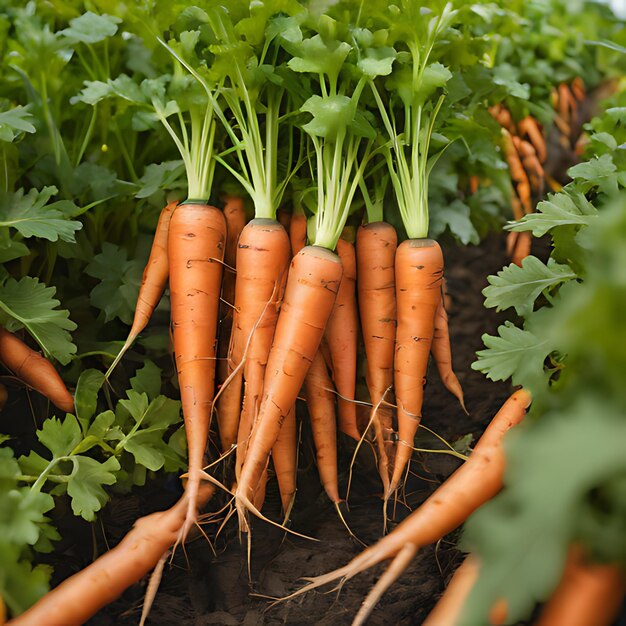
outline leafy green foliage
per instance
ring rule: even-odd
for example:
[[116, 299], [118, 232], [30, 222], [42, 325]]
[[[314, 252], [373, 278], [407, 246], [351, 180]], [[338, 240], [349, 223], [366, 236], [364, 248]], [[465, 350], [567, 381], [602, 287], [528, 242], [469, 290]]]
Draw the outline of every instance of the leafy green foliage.
[[[576, 179], [542, 205], [538, 217], [526, 216], [514, 229], [528, 228], [538, 235], [549, 231], [555, 248], [547, 265], [527, 260], [520, 269], [511, 266], [490, 279], [491, 285], [485, 290], [490, 306], [515, 306], [526, 318], [523, 331], [509, 322], [498, 330], [500, 337], [485, 337], [486, 348], [473, 366], [495, 379], [511, 378], [513, 383], [523, 385], [532, 392], [533, 402], [528, 419], [507, 440], [507, 465], [504, 491], [469, 518], [463, 540], [465, 547], [477, 553], [481, 561], [481, 574], [466, 604], [459, 624], [484, 623], [496, 599], [506, 601], [510, 621], [526, 620], [536, 603], [547, 600], [560, 580], [568, 551], [573, 543], [581, 544], [592, 561], [626, 563], [623, 533], [626, 505], [626, 462], [621, 443], [626, 435], [626, 392], [623, 384], [626, 356], [622, 348], [626, 339], [623, 318], [626, 295], [625, 267], [626, 215], [623, 209], [624, 193], [616, 195], [614, 185], [606, 186], [607, 176], [617, 180], [624, 168], [615, 168], [600, 156], [569, 171]], [[516, 361], [519, 349], [543, 344], [543, 350]], [[616, 145], [605, 136], [591, 144], [604, 151]], [[538, 302], [539, 295], [546, 297], [537, 311], [524, 305], [524, 298]], [[591, 124], [605, 133], [605, 116]], [[594, 198], [594, 207], [585, 198], [585, 193]], [[554, 261], [568, 258], [569, 266]], [[534, 339], [524, 340], [531, 329]], [[547, 345], [552, 352], [547, 359], [545, 354]]]
[[24, 277], [18, 282], [11, 278], [6, 281], [0, 288], [0, 308], [2, 312], [2, 323], [9, 330], [25, 327], [44, 351], [46, 355], [51, 356], [63, 364], [68, 364], [76, 350], [76, 346], [72, 343], [69, 331], [75, 330], [77, 326], [70, 320], [68, 311], [56, 308], [60, 305], [60, 301], [54, 298], [56, 291], [55, 287], [47, 287], [34, 278]]

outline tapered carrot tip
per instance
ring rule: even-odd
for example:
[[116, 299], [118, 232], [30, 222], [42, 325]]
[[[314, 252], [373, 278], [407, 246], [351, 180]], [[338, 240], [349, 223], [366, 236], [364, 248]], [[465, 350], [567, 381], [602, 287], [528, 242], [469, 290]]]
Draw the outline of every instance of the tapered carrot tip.
[[0, 384], [0, 412], [3, 410], [8, 398], [8, 392], [6, 388], [3, 384]]

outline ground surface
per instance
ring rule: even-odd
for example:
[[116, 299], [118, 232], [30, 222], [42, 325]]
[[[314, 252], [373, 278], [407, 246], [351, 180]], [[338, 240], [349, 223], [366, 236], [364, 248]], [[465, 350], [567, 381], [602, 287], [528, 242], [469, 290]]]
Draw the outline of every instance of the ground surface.
[[[225, 528], [214, 545], [216, 556], [203, 538], [187, 546], [188, 565], [181, 551], [167, 569], [148, 624], [205, 626], [239, 624], [348, 625], [382, 568], [373, 569], [347, 583], [340, 594], [313, 592], [268, 609], [269, 602], [258, 595], [283, 597], [301, 586], [300, 577], [318, 575], [345, 564], [362, 549], [347, 533], [320, 488], [307, 450], [300, 457], [297, 498], [292, 517], [292, 529], [319, 539], [318, 543], [286, 535], [261, 522], [253, 527], [252, 582], [248, 582], [245, 550], [237, 538], [234, 518]], [[454, 398], [442, 388], [434, 368], [429, 371], [423, 423], [451, 441], [469, 433], [478, 436], [510, 391], [507, 385], [491, 383], [469, 368], [481, 346], [481, 334], [494, 331], [500, 318], [482, 307], [481, 289], [486, 285], [486, 276], [500, 269], [506, 260], [502, 238], [493, 237], [478, 248], [449, 247], [446, 251], [448, 289], [451, 295], [450, 323], [455, 368], [464, 388], [470, 416], [466, 416]], [[403, 577], [388, 592], [373, 613], [370, 624], [420, 624], [427, 615], [461, 558], [454, 546], [455, 536], [450, 536], [437, 548], [423, 549]], [[82, 524], [61, 531], [65, 538], [61, 560], [55, 564], [58, 581], [80, 568], [92, 557], [94, 543], [104, 550], [103, 535], [111, 546], [119, 540], [137, 517], [165, 506], [177, 496], [168, 492], [144, 493], [113, 499], [104, 512], [100, 532]], [[366, 544], [372, 544], [382, 533], [382, 512], [377, 473], [366, 452], [361, 457], [352, 488], [348, 521], [354, 533]], [[423, 453], [416, 455], [406, 498], [413, 509], [460, 463], [448, 455]], [[118, 601], [103, 610], [88, 623], [94, 626], [137, 624], [146, 581], [128, 590]], [[347, 464], [353, 449], [350, 442], [342, 441], [343, 485], [347, 477]], [[269, 490], [266, 510], [277, 512], [275, 492]], [[435, 447], [436, 441], [428, 435], [418, 444], [425, 448]], [[401, 504], [397, 507], [398, 520], [409, 511]], [[208, 526], [207, 533], [214, 537], [216, 527]]]

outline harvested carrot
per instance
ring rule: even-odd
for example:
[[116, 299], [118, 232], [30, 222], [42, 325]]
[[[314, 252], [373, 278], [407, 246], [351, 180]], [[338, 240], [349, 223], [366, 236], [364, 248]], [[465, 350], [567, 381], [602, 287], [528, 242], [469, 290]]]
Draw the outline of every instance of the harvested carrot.
[[306, 246], [307, 234], [307, 220], [305, 214], [301, 212], [294, 212], [291, 219], [289, 229], [289, 234], [292, 252], [292, 256], [295, 256], [300, 250]]
[[443, 594], [434, 608], [423, 623], [422, 626], [456, 626], [457, 621], [465, 601], [478, 578], [479, 569], [477, 557], [468, 555], [463, 562], [457, 569], [447, 586]]
[[243, 198], [236, 196], [226, 196], [224, 199], [224, 206], [223, 211], [226, 222], [227, 232], [224, 254], [224, 261], [227, 267], [225, 268], [223, 280], [222, 297], [226, 305], [225, 311], [230, 314], [233, 311], [231, 306], [234, 302], [235, 281], [236, 275], [233, 270], [236, 266], [237, 245], [241, 232], [245, 226], [246, 222], [246, 215]]
[[511, 133], [516, 134], [515, 124], [509, 111], [504, 107], [498, 104], [490, 108], [489, 112], [500, 125], [504, 129]]
[[392, 430], [391, 412], [380, 404], [387, 391], [393, 384], [393, 370], [397, 314], [396, 307], [395, 278], [395, 258], [397, 246], [397, 234], [392, 225], [382, 222], [375, 222], [358, 228], [356, 242], [357, 268], [358, 281], [357, 286], [360, 319], [367, 362], [366, 379], [371, 401], [373, 405], [371, 417], [373, 422], [379, 455], [379, 472], [386, 492], [389, 484], [388, 455]]
[[[12, 626], [78, 626], [83, 624], [99, 610], [117, 598], [129, 587], [145, 576], [158, 562], [163, 554], [174, 545], [185, 522], [188, 496], [184, 495], [171, 509], [148, 515], [136, 521], [133, 528], [118, 545], [107, 552], [86, 568], [67, 579], [50, 592], [24, 613], [8, 622]], [[200, 491], [198, 501], [203, 504], [212, 496], [214, 489], [206, 484]]]
[[8, 392], [5, 385], [1, 384], [0, 385], [0, 413], [4, 408], [8, 399]]
[[331, 316], [328, 321], [326, 332], [332, 367], [331, 368], [333, 378], [338, 394], [338, 415], [340, 431], [358, 441], [360, 436], [357, 424], [357, 416], [355, 400], [357, 359], [358, 317], [355, 291], [357, 279], [357, 271], [354, 245], [340, 238], [337, 245], [337, 252], [343, 267], [343, 274]]
[[584, 82], [580, 76], [577, 76], [572, 82], [570, 87], [572, 92], [574, 96], [579, 102], [583, 102], [586, 97], [586, 90]]
[[172, 201], [163, 208], [159, 217], [148, 261], [145, 267], [139, 292], [132, 325], [128, 336], [122, 348], [107, 371], [105, 377], [108, 378], [123, 356], [147, 325], [156, 307], [160, 301], [168, 280], [169, 272], [169, 265], [167, 247], [168, 235], [170, 220], [179, 201]]
[[459, 401], [464, 410], [466, 410], [464, 400], [463, 390], [453, 369], [448, 322], [448, 318], [444, 304], [443, 293], [442, 288], [442, 296], [435, 317], [434, 333], [432, 342], [431, 351], [439, 372], [440, 377], [446, 389], [452, 393]]
[[188, 449], [189, 475], [186, 489], [188, 510], [184, 531], [185, 535], [196, 519], [197, 511], [196, 503], [205, 451], [207, 444], [213, 403], [216, 362], [216, 336], [223, 265], [222, 265], [226, 235], [226, 223], [223, 213], [219, 209], [200, 203], [189, 202], [180, 204], [175, 210], [170, 222], [168, 245], [170, 272], [171, 313], [175, 359], [179, 383]]
[[296, 492], [297, 446], [296, 436], [297, 434], [295, 404], [288, 413], [280, 430], [277, 440], [272, 448], [271, 455], [279, 488], [283, 513], [286, 521], [288, 519]]
[[0, 361], [20, 379], [31, 388], [45, 396], [58, 408], [69, 413], [74, 413], [74, 400], [55, 368], [45, 357], [30, 348], [15, 335], [0, 326]]
[[617, 565], [595, 564], [586, 562], [580, 546], [573, 546], [570, 550], [561, 581], [542, 611], [536, 626], [607, 626], [613, 623], [621, 606], [626, 590], [626, 578], [623, 571]]
[[390, 533], [365, 550], [345, 566], [326, 574], [310, 579], [312, 581], [293, 595], [300, 594], [340, 579], [344, 581], [387, 559], [395, 559], [390, 568], [391, 575], [381, 578], [364, 603], [353, 624], [362, 624], [375, 604], [371, 598], [378, 599], [401, 573], [418, 549], [437, 541], [460, 525], [479, 507], [494, 496], [501, 489], [505, 465], [505, 459], [502, 440], [506, 432], [522, 420], [530, 403], [530, 394], [524, 390], [514, 392], [502, 406], [481, 437], [468, 460], [449, 477], [429, 498]]
[[529, 115], [521, 120], [518, 124], [519, 136], [522, 137], [527, 136], [535, 150], [538, 158], [541, 163], [545, 162], [547, 158], [547, 152], [546, 143], [542, 132], [536, 119]]
[[235, 367], [244, 359], [242, 374], [244, 385], [243, 405], [238, 397], [236, 413], [222, 415], [221, 420], [231, 420], [231, 432], [236, 433], [237, 449], [237, 477], [245, 456], [249, 436], [262, 399], [265, 370], [274, 335], [280, 305], [282, 301], [290, 257], [290, 247], [288, 235], [280, 223], [275, 220], [258, 217], [247, 224], [240, 237], [237, 262], [238, 272], [235, 300], [235, 313], [232, 337], [232, 360]]
[[412, 239], [404, 242], [397, 249], [395, 266], [397, 310], [397, 325], [395, 345], [394, 378], [398, 419], [398, 440], [392, 477], [386, 497], [398, 486], [412, 454], [414, 438], [420, 422], [428, 359], [435, 330], [435, 317], [440, 304], [444, 262], [441, 248], [436, 241], [429, 239]]
[[315, 356], [306, 377], [304, 385], [308, 411], [316, 453], [318, 471], [322, 485], [330, 500], [335, 504], [340, 502], [338, 486], [336, 418], [335, 411], [335, 399], [332, 390], [333, 385], [327, 370], [325, 361], [319, 350]]
[[339, 257], [325, 248], [314, 246], [307, 246], [298, 253], [291, 263], [282, 307], [279, 315], [274, 338], [265, 373], [263, 399], [250, 437], [250, 441], [236, 491], [236, 502], [241, 524], [245, 528], [245, 510], [250, 508], [251, 499], [270, 452], [278, 436], [281, 426], [295, 402], [310, 365], [317, 352], [332, 310], [341, 279], [342, 269]]
[[521, 157], [522, 163], [531, 184], [537, 195], [543, 195], [544, 181], [545, 176], [543, 168], [539, 160], [535, 149], [531, 143], [514, 137], [515, 144]]

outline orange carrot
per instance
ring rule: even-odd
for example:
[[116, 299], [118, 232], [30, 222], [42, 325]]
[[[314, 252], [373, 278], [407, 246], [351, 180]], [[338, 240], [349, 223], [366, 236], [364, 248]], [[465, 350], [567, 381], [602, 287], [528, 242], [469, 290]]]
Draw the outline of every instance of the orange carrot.
[[472, 175], [469, 179], [469, 184], [470, 194], [474, 196], [477, 192], [480, 184], [480, 180], [478, 176], [476, 175]]
[[316, 453], [318, 471], [322, 485], [330, 500], [335, 504], [340, 502], [338, 487], [336, 418], [335, 413], [335, 399], [332, 390], [333, 385], [327, 370], [325, 361], [320, 351], [318, 351], [312, 362], [304, 384], [308, 411]]
[[0, 385], [0, 413], [4, 408], [8, 399], [8, 392], [5, 385], [1, 384]]
[[236, 268], [237, 245], [241, 232], [245, 226], [246, 222], [246, 215], [243, 198], [236, 196], [226, 196], [224, 199], [224, 216], [226, 220], [227, 232], [224, 255], [224, 261], [227, 266], [224, 273], [222, 292], [222, 297], [226, 304], [225, 310], [229, 315], [232, 314], [232, 307], [227, 305], [233, 305], [234, 301], [235, 281], [236, 276], [234, 272], [231, 268]]
[[509, 132], [514, 134], [516, 133], [515, 124], [510, 113], [506, 108], [499, 105], [495, 105], [489, 109], [490, 114], [495, 118], [501, 126]]
[[289, 233], [292, 252], [292, 256], [295, 256], [301, 249], [305, 247], [307, 238], [307, 220], [304, 213], [294, 212], [292, 216], [289, 228]]
[[580, 102], [584, 101], [586, 96], [586, 91], [585, 87], [584, 82], [581, 77], [577, 76], [572, 82], [570, 87], [573, 94], [576, 99]]
[[518, 138], [514, 138], [515, 145], [521, 157], [522, 163], [531, 184], [537, 195], [543, 195], [544, 177], [544, 171], [538, 158], [535, 149], [531, 143]]
[[449, 334], [448, 317], [445, 309], [442, 289], [442, 296], [435, 317], [434, 333], [432, 342], [431, 351], [439, 372], [440, 377], [446, 389], [452, 393], [459, 401], [465, 411], [463, 390], [453, 369]]
[[184, 535], [195, 521], [197, 513], [196, 504], [205, 450], [207, 443], [212, 409], [216, 363], [216, 336], [223, 264], [222, 264], [226, 235], [226, 223], [223, 213], [218, 209], [201, 203], [188, 202], [178, 205], [170, 221], [168, 244], [170, 272], [171, 315], [175, 358], [187, 438], [189, 470], [189, 476], [186, 489], [188, 494], [188, 509]]
[[[165, 511], [154, 513], [137, 520], [133, 528], [118, 545], [107, 552], [86, 568], [67, 579], [50, 592], [24, 613], [8, 622], [11, 626], [78, 626], [84, 623], [100, 609], [117, 598], [129, 587], [140, 580], [157, 564], [164, 552], [173, 546], [185, 521], [188, 496], [183, 496], [174, 506]], [[204, 504], [213, 494], [213, 487], [205, 486], [200, 490], [199, 501]]]
[[618, 566], [587, 563], [579, 546], [575, 546], [570, 549], [561, 581], [542, 611], [536, 626], [607, 626], [613, 623], [621, 606], [626, 590], [626, 578], [623, 571]]
[[393, 371], [396, 325], [395, 262], [397, 244], [397, 236], [394, 227], [381, 221], [360, 227], [357, 232], [356, 245], [358, 282], [357, 282], [359, 310], [367, 363], [366, 378], [371, 401], [373, 405], [372, 416], [379, 455], [379, 471], [386, 492], [389, 483], [386, 443], [390, 441], [392, 433], [391, 413], [387, 407], [379, 406], [388, 389], [393, 386]]
[[69, 413], [74, 413], [74, 400], [53, 365], [39, 353], [33, 350], [12, 333], [0, 327], [0, 361], [20, 379], [26, 384], [49, 399], [58, 408]]
[[396, 489], [411, 457], [414, 438], [420, 422], [426, 373], [435, 327], [435, 317], [440, 304], [444, 261], [439, 243], [429, 239], [415, 239], [403, 242], [397, 249], [395, 266], [397, 310], [397, 325], [395, 345], [394, 378], [398, 419], [398, 440], [392, 477], [387, 497]]
[[262, 398], [265, 369], [273, 338], [288, 271], [290, 256], [289, 238], [281, 224], [274, 220], [256, 217], [245, 227], [240, 237], [237, 262], [238, 272], [235, 300], [235, 312], [232, 339], [233, 365], [238, 365], [245, 356], [242, 373], [245, 382], [243, 406], [231, 415], [223, 415], [221, 419], [230, 419], [236, 428], [237, 446], [236, 458], [237, 476], [246, 453], [250, 432]]
[[342, 279], [332, 313], [327, 323], [326, 334], [332, 366], [331, 371], [338, 394], [338, 414], [340, 431], [358, 441], [360, 437], [357, 422], [355, 398], [356, 386], [358, 319], [355, 290], [357, 279], [357, 271], [354, 245], [340, 238], [337, 245], [337, 253], [341, 260], [343, 271]]
[[297, 447], [296, 434], [297, 435], [295, 405], [288, 412], [271, 452], [272, 459], [280, 493], [282, 508], [286, 521], [289, 516], [296, 492]]
[[455, 626], [462, 609], [465, 601], [478, 578], [479, 571], [477, 557], [468, 554], [463, 563], [457, 569], [447, 586], [443, 594], [434, 608], [423, 623], [422, 626]]
[[289, 232], [291, 219], [292, 215], [289, 211], [283, 208], [279, 208], [276, 213], [276, 217], [277, 221], [281, 224], [286, 231]]
[[332, 310], [341, 279], [342, 269], [339, 257], [327, 249], [316, 246], [307, 246], [298, 253], [291, 262], [283, 303], [277, 323], [276, 330], [265, 373], [263, 397], [258, 416], [255, 422], [236, 492], [236, 502], [242, 524], [245, 528], [245, 509], [250, 509], [251, 499], [270, 452], [277, 438], [283, 422], [293, 406], [322, 339], [327, 322]]
[[365, 550], [346, 565], [327, 574], [310, 579], [310, 583], [296, 593], [299, 594], [340, 579], [344, 581], [387, 559], [394, 559], [386, 575], [381, 578], [366, 599], [353, 624], [362, 624], [384, 592], [404, 570], [419, 548], [437, 541], [460, 525], [479, 507], [494, 496], [501, 489], [505, 465], [505, 459], [502, 440], [506, 432], [521, 421], [530, 402], [530, 396], [525, 390], [518, 390], [505, 402], [483, 434], [468, 460], [449, 477], [429, 498], [390, 533]]
[[105, 375], [108, 378], [125, 353], [148, 324], [154, 310], [159, 303], [167, 283], [169, 274], [169, 264], [167, 250], [168, 233], [170, 220], [179, 201], [172, 201], [163, 208], [159, 217], [148, 261], [145, 267], [139, 292], [133, 322], [129, 334], [122, 348]]
[[519, 133], [520, 137], [528, 136], [530, 142], [533, 146], [541, 163], [545, 162], [547, 158], [547, 154], [546, 143], [542, 132], [539, 127], [537, 120], [533, 117], [529, 115], [520, 121], [518, 125]]

